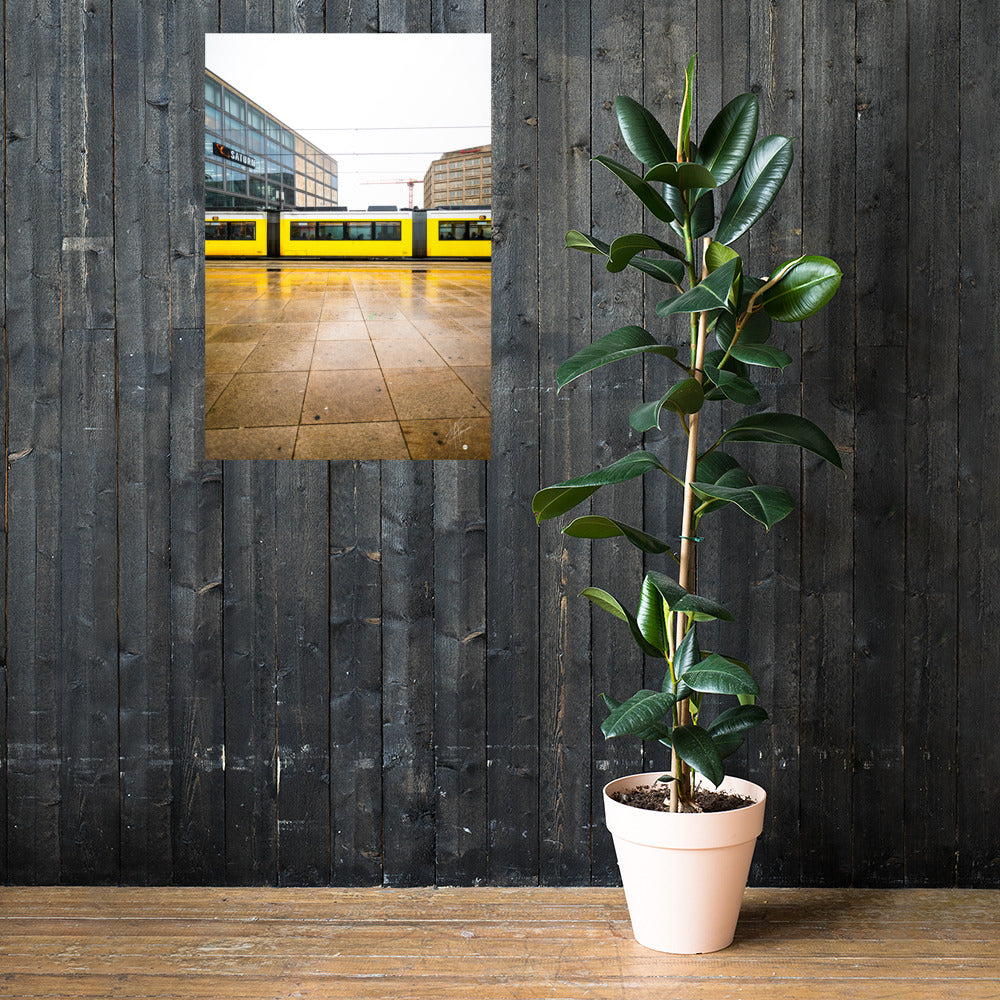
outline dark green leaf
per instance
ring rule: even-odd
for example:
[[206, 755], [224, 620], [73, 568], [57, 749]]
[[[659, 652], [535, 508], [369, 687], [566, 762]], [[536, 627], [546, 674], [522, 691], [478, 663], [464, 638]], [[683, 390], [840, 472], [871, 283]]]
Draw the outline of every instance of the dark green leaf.
[[670, 222], [674, 220], [674, 215], [661, 195], [638, 175], [623, 165], [608, 157], [601, 155], [592, 158], [607, 167], [626, 184], [654, 216], [664, 222]]
[[744, 739], [744, 733], [735, 733], [721, 736], [712, 735], [712, 741], [721, 759], [724, 759], [736, 752], [742, 746]]
[[731, 613], [717, 603], [690, 593], [675, 581], [656, 571], [650, 571], [646, 578], [660, 593], [670, 610], [691, 614], [696, 621], [716, 619], [730, 621], [734, 620]]
[[673, 708], [674, 700], [673, 695], [649, 690], [641, 690], [612, 710], [602, 724], [601, 729], [607, 739], [628, 734], [644, 739], [661, 739], [669, 735], [669, 726], [660, 720]]
[[717, 182], [711, 171], [701, 164], [689, 162], [681, 163], [672, 163], [668, 162], [658, 164], [651, 168], [642, 178], [648, 182], [660, 182], [682, 190], [703, 189], [711, 189], [717, 187]]
[[618, 96], [615, 102], [617, 118], [625, 143], [636, 158], [645, 165], [651, 165], [666, 161], [676, 161], [676, 151], [672, 142], [656, 118], [648, 111], [632, 98], [625, 96]]
[[693, 211], [691, 225], [693, 239], [698, 239], [712, 231], [715, 225], [714, 195], [712, 190], [708, 190], [698, 198]]
[[[749, 317], [745, 323], [736, 346], [742, 347], [763, 345], [769, 339], [771, 332], [771, 319], [764, 311], [757, 311]], [[736, 317], [731, 311], [720, 315], [715, 328], [715, 339], [724, 350], [729, 348], [735, 335]]]
[[725, 370], [721, 370], [709, 364], [704, 364], [704, 373], [712, 383], [717, 386], [725, 397], [733, 401], [747, 405], [759, 403], [761, 399], [759, 392], [753, 384], [747, 379]]
[[[637, 233], [624, 235], [615, 239], [610, 246], [607, 269], [612, 272], [620, 272], [627, 266], [637, 254], [647, 250], [658, 250], [669, 252], [673, 250], [669, 245], [651, 236], [645, 234]], [[678, 263], [683, 273], [683, 264]]]
[[571, 230], [566, 234], [565, 241], [566, 248], [577, 249], [590, 253], [608, 255], [610, 245], [596, 238], [575, 230]]
[[[691, 690], [683, 680], [684, 674], [702, 659], [702, 654], [698, 644], [696, 626], [691, 626], [677, 648], [673, 663], [674, 673], [678, 681], [678, 686], [675, 693], [678, 700], [691, 696]], [[667, 676], [669, 680], [669, 671]]]
[[701, 774], [716, 787], [721, 783], [725, 776], [725, 772], [721, 757], [710, 735], [701, 727], [693, 725], [676, 726], [671, 733], [671, 742], [678, 755], [696, 771]]
[[763, 302], [764, 308], [771, 317], [782, 322], [798, 322], [816, 313], [830, 301], [840, 284], [842, 273], [834, 261], [822, 256], [805, 256], [781, 277], [778, 282], [761, 294], [759, 301]]
[[657, 306], [657, 313], [662, 316], [678, 313], [688, 313], [727, 308], [727, 300], [734, 281], [740, 258], [736, 258], [723, 264], [693, 288], [666, 304], [664, 308]]
[[691, 159], [690, 140], [690, 125], [693, 109], [693, 90], [695, 61], [696, 57], [692, 56], [685, 71], [685, 87], [680, 119], [678, 141], [680, 145], [677, 159]]
[[677, 260], [665, 260], [636, 256], [629, 261], [630, 266], [637, 269], [661, 282], [673, 284], [679, 287], [685, 276], [686, 272], [684, 264]]
[[532, 507], [537, 522], [559, 516], [586, 499], [602, 486], [626, 481], [637, 477], [654, 468], [666, 471], [660, 462], [649, 453], [641, 451], [627, 455], [606, 467], [540, 490], [533, 498]]
[[[698, 460], [696, 468], [696, 481], [713, 484], [719, 482], [723, 475], [733, 470], [743, 471], [739, 463], [731, 456], [723, 451], [717, 449]], [[749, 476], [746, 483], [750, 483]]]
[[746, 160], [735, 189], [722, 215], [716, 238], [724, 244], [732, 243], [750, 228], [770, 206], [785, 180], [792, 162], [792, 143], [789, 138], [772, 134], [754, 146]]
[[644, 353], [652, 353], [676, 359], [678, 348], [659, 344], [647, 331], [637, 326], [627, 326], [615, 330], [595, 341], [561, 364], [556, 372], [557, 386], [559, 390], [579, 376], [615, 361]]
[[665, 407], [669, 407], [679, 414], [689, 414], [699, 411], [704, 401], [704, 394], [701, 384], [695, 378], [689, 378], [672, 386], [661, 399], [648, 403], [644, 403], [632, 410], [629, 418], [631, 426], [639, 432], [644, 432], [660, 426], [659, 421], [661, 410]]
[[747, 670], [719, 654], [710, 654], [697, 665], [688, 670], [685, 676], [686, 685], [699, 692], [733, 695], [744, 694], [759, 695], [759, 686]]
[[772, 486], [754, 485], [738, 488], [727, 487], [723, 485], [692, 482], [692, 490], [703, 499], [715, 499], [736, 505], [753, 518], [763, 523], [768, 530], [790, 513], [794, 506], [793, 500], [783, 488]]
[[715, 240], [711, 240], [705, 254], [705, 262], [710, 272], [714, 271], [724, 264], [740, 256], [736, 251], [725, 245]]
[[666, 611], [662, 597], [647, 576], [643, 581], [639, 606], [636, 616], [640, 631], [648, 642], [664, 654], [669, 647], [667, 630]]
[[792, 358], [785, 352], [770, 345], [745, 345], [741, 338], [731, 350], [731, 356], [744, 363], [757, 366], [783, 369], [792, 363]]
[[723, 712], [706, 727], [713, 737], [718, 737], [736, 733], [741, 733], [766, 721], [768, 717], [766, 711], [758, 706], [748, 706], [738, 705]]
[[796, 445], [816, 454], [842, 470], [842, 463], [834, 445], [822, 430], [806, 418], [793, 414], [762, 412], [743, 418], [732, 425], [721, 436], [720, 441], [726, 438], [732, 440]]
[[587, 588], [580, 593], [603, 610], [628, 623], [633, 639], [642, 651], [649, 656], [660, 658], [664, 657], [664, 651], [653, 646], [645, 639], [638, 625], [636, 618], [611, 595], [607, 592], [598, 588]]
[[638, 549], [653, 554], [671, 553], [670, 547], [661, 540], [639, 529], [625, 523], [605, 517], [588, 515], [576, 518], [561, 530], [564, 534], [574, 537], [598, 539], [623, 536]]
[[742, 166], [751, 148], [757, 132], [758, 118], [758, 100], [753, 94], [742, 94], [730, 101], [716, 116], [708, 127], [702, 139], [699, 154], [700, 159], [711, 171], [720, 186], [733, 178]]

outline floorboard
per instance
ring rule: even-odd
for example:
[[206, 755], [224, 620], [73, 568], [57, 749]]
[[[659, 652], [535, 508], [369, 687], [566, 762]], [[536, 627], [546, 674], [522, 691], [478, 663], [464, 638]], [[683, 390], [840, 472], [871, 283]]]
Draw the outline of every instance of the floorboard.
[[1000, 897], [992, 890], [938, 890], [748, 889], [734, 946], [706, 956], [670, 956], [645, 949], [632, 939], [623, 896], [620, 889], [555, 888], [371, 889], [322, 889], [80, 888], [0, 888], [0, 997], [114, 997], [207, 1000], [274, 998], [352, 998], [517, 1000], [521, 998], [771, 998], [794, 1000], [1000, 998]]

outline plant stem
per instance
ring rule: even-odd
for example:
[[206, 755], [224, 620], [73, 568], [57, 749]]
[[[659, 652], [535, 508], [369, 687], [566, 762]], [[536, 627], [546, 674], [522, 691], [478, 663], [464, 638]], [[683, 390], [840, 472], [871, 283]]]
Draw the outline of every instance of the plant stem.
[[[684, 499], [678, 583], [687, 590], [692, 590], [696, 561], [693, 537], [695, 496], [690, 484], [695, 480], [698, 455], [698, 430], [700, 413], [696, 412], [690, 417], [686, 466], [684, 482]], [[672, 750], [671, 768], [675, 779], [671, 784], [670, 812], [678, 811], [681, 798], [688, 796], [686, 765], [680, 760], [676, 750]], [[703, 381], [704, 356], [707, 337], [708, 315], [702, 312], [698, 316], [697, 335], [692, 363], [695, 377], [699, 382]], [[679, 646], [684, 636], [688, 622], [686, 615], [677, 615], [675, 646]], [[689, 702], [685, 699], [678, 704], [678, 725], [687, 725], [690, 721]], [[703, 264], [702, 279], [707, 275], [707, 265]], [[706, 250], [710, 241], [706, 238], [704, 246]]]

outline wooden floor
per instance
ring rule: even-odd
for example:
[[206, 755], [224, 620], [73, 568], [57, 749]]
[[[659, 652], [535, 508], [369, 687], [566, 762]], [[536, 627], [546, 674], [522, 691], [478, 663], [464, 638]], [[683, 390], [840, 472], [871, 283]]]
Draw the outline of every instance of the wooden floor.
[[648, 951], [633, 941], [620, 889], [304, 889], [294, 890], [54, 888], [0, 889], [0, 996], [15, 998], [241, 998], [484, 1000], [511, 998], [667, 1000], [673, 998], [816, 1000], [955, 998], [1000, 998], [1000, 893], [988, 891], [918, 890], [748, 890], [734, 946], [713, 956], [675, 957]]

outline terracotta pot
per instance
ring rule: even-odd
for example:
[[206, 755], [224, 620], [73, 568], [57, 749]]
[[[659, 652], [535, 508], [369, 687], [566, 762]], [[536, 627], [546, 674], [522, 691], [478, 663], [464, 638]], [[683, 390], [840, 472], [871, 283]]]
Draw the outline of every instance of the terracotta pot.
[[766, 794], [763, 789], [747, 780], [726, 777], [719, 789], [751, 797], [754, 804], [739, 809], [715, 813], [675, 813], [657, 812], [624, 805], [611, 799], [609, 793], [654, 783], [662, 771], [624, 776], [604, 786], [606, 822], [613, 837], [634, 935], [639, 944], [658, 951], [680, 954], [706, 953], [720, 950], [732, 943], [757, 836], [762, 832]]

